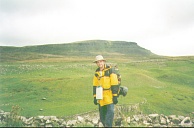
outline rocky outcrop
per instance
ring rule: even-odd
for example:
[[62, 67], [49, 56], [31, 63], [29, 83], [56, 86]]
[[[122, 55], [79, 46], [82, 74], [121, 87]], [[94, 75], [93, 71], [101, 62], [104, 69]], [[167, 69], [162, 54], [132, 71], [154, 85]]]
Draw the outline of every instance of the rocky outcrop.
[[[115, 116], [114, 122], [113, 126], [120, 127], [138, 126], [155, 127], [194, 127], [194, 118], [194, 113], [190, 113], [191, 117], [188, 116], [172, 115], [167, 116], [162, 114], [150, 114], [148, 115], [140, 114], [129, 116]], [[99, 117], [98, 112], [94, 112], [92, 113], [88, 113], [81, 115], [77, 115], [73, 117], [65, 118], [61, 118], [54, 116], [45, 116], [29, 117], [29, 118], [22, 116], [18, 116], [14, 118], [16, 118], [20, 121], [21, 121], [23, 126], [30, 127], [73, 127], [77, 126], [82, 127], [88, 127], [86, 126], [93, 127], [101, 127], [103, 126], [99, 119]], [[6, 123], [7, 117], [8, 119], [10, 114], [11, 113], [0, 110], [0, 126], [2, 126]]]

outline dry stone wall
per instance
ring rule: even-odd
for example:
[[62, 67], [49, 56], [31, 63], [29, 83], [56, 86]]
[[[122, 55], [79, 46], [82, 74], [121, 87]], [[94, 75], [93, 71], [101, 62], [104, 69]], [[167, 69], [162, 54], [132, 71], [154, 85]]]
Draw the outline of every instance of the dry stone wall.
[[[190, 114], [191, 116], [170, 115], [168, 116], [161, 114], [151, 114], [147, 115], [143, 114], [139, 114], [130, 116], [115, 116], [114, 122], [113, 126], [120, 127], [140, 126], [153, 127], [194, 127], [194, 112]], [[82, 127], [103, 127], [103, 126], [99, 119], [99, 115], [97, 111], [96, 112], [83, 114], [84, 115], [75, 115], [74, 117], [68, 118], [61, 118], [54, 116], [45, 116], [29, 117], [29, 118], [22, 116], [20, 116], [14, 117], [21, 121], [23, 126], [30, 127], [77, 127], [75, 126]], [[10, 112], [5, 112], [2, 110], [0, 110], [0, 126], [2, 126], [6, 124], [7, 118], [9, 118]]]

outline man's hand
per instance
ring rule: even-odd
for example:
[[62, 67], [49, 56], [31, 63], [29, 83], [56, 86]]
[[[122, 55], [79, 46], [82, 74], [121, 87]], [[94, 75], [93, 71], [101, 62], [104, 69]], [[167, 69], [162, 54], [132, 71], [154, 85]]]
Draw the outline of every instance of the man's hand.
[[118, 103], [117, 96], [113, 96], [113, 104], [117, 104]]
[[97, 101], [96, 97], [94, 97], [94, 104], [97, 105], [98, 104]]

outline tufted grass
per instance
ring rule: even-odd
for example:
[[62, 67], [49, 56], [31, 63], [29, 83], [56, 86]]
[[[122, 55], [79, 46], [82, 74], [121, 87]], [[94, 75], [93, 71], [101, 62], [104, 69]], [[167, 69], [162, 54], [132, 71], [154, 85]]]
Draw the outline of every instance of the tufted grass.
[[[63, 117], [94, 110], [98, 106], [93, 105], [92, 88], [92, 80], [96, 66], [96, 65], [92, 63], [93, 58], [79, 58], [61, 59], [63, 58], [55, 59], [50, 58], [48, 59], [22, 61], [6, 63], [1, 63], [0, 68], [0, 109], [6, 111], [10, 111], [12, 106], [18, 105], [22, 108], [21, 115], [27, 116], [48, 115], [62, 116]], [[134, 104], [139, 103], [146, 99], [147, 103], [141, 106], [141, 111], [148, 114], [153, 113], [165, 114], [166, 115], [175, 114], [186, 115], [194, 111], [193, 107], [194, 105], [194, 57], [166, 57], [162, 58], [144, 60], [140, 58], [136, 60], [129, 59], [127, 58], [109, 59], [109, 62], [118, 64], [122, 78], [122, 85], [127, 86], [129, 90], [127, 97], [119, 97], [119, 104]], [[41, 99], [46, 98], [46, 101]]]

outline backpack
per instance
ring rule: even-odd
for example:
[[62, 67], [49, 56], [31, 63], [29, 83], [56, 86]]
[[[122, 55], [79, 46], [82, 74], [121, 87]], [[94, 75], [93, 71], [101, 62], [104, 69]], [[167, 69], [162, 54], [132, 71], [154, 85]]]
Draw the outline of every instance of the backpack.
[[112, 66], [112, 68], [115, 72], [117, 76], [118, 81], [119, 85], [118, 83], [119, 87], [118, 97], [119, 96], [121, 95], [125, 97], [127, 95], [128, 89], [126, 86], [121, 86], [121, 74], [120, 73], [117, 65], [113, 66], [110, 65], [111, 68]]

